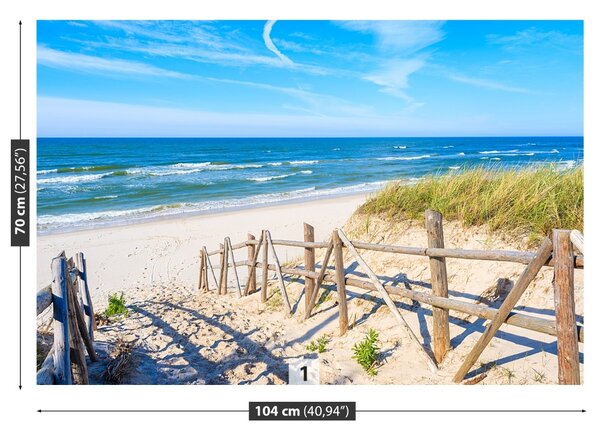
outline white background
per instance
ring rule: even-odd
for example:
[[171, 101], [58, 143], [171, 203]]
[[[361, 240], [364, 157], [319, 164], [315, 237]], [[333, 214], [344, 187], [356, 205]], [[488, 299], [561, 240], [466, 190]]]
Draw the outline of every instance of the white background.
[[[351, 434], [384, 431], [400, 435], [495, 434], [519, 434], [598, 433], [591, 423], [598, 420], [598, 363], [599, 281], [595, 273], [599, 251], [591, 249], [598, 244], [597, 210], [599, 116], [598, 95], [599, 65], [599, 14], [593, 11], [594, 1], [417, 1], [413, 2], [304, 0], [300, 2], [282, 1], [129, 1], [5, 1], [1, 2], [0, 139], [0, 167], [4, 186], [0, 186], [1, 211], [0, 230], [2, 292], [0, 368], [1, 380], [0, 430], [4, 434], [23, 434], [32, 430], [49, 434], [124, 434], [127, 430], [139, 435], [188, 433], [195, 435], [217, 432], [221, 434], [304, 434], [308, 431], [339, 432]], [[32, 235], [32, 246], [23, 250], [23, 388], [19, 391], [18, 282], [18, 248], [10, 248], [9, 139], [18, 138], [18, 42], [19, 20], [23, 20], [23, 137], [31, 139], [34, 150], [36, 130], [36, 19], [331, 19], [585, 19], [585, 86], [586, 246], [586, 308], [585, 385], [572, 387], [568, 386], [120, 386], [52, 387], [35, 385], [35, 330], [36, 242]], [[358, 409], [479, 409], [483, 408], [534, 409], [587, 409], [586, 414], [435, 414], [427, 413], [385, 414], [359, 413], [356, 422], [270, 422], [248, 422], [246, 414], [39, 414], [37, 409], [168, 409], [246, 409], [250, 401], [357, 401]], [[35, 201], [32, 197], [31, 228], [35, 235]], [[35, 153], [31, 154], [31, 173], [35, 175]]]

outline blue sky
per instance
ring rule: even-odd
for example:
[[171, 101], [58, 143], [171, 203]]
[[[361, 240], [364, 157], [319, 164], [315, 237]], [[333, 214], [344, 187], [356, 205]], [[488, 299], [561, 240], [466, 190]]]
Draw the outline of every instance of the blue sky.
[[38, 21], [38, 136], [196, 136], [200, 137], [379, 136], [480, 136], [583, 135], [583, 22], [577, 21], [198, 21]]

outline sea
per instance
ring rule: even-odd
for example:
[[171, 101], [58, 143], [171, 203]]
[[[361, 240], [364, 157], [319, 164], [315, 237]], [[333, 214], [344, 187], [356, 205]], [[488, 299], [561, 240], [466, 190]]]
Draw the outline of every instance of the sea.
[[552, 164], [561, 169], [573, 168], [583, 162], [583, 137], [454, 137], [450, 138], [133, 138], [37, 138], [37, 193], [38, 233], [45, 234], [191, 214], [210, 213], [289, 202], [296, 202], [376, 191], [391, 181], [413, 182], [428, 175], [455, 173], [474, 167], [517, 167]]

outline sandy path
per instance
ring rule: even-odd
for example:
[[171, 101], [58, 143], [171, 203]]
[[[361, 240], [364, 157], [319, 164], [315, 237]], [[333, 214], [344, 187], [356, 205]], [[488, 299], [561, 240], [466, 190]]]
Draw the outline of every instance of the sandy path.
[[[81, 250], [86, 255], [92, 296], [96, 307], [104, 307], [108, 294], [160, 283], [178, 281], [189, 284], [197, 281], [199, 248], [203, 245], [215, 249], [225, 236], [230, 236], [233, 243], [245, 240], [248, 232], [259, 235], [262, 228], [268, 228], [275, 238], [302, 239], [304, 221], [314, 225], [317, 240], [325, 239], [335, 227], [341, 226], [363, 201], [365, 196], [359, 195], [298, 203], [242, 210], [220, 214], [189, 216], [173, 219], [149, 222], [132, 225], [43, 236], [38, 237], [38, 289], [50, 283], [50, 261], [63, 249], [70, 256]], [[297, 249], [284, 249], [279, 252], [280, 260], [287, 261], [303, 252]]]
[[[435, 377], [416, 356], [413, 343], [406, 339], [387, 308], [375, 294], [349, 287], [348, 291], [351, 328], [345, 336], [339, 337], [336, 295], [332, 286], [326, 286], [312, 318], [303, 322], [303, 280], [289, 277], [285, 280], [295, 313], [291, 318], [285, 316], [274, 278], [270, 282], [270, 298], [264, 305], [257, 294], [240, 299], [234, 296], [232, 287], [228, 296], [217, 296], [214, 292], [201, 294], [190, 283], [174, 282], [164, 285], [134, 287], [127, 290], [131, 316], [115, 324], [98, 330], [98, 339], [112, 344], [118, 336], [134, 342], [137, 365], [124, 383], [178, 383], [243, 384], [247, 383], [278, 384], [287, 382], [287, 365], [292, 357], [315, 356], [320, 359], [321, 384], [447, 384], [485, 328], [483, 320], [451, 312], [450, 323], [451, 349]], [[505, 325], [482, 354], [469, 376], [483, 375], [480, 384], [557, 384], [556, 341], [554, 337]], [[518, 264], [448, 259], [450, 293], [453, 298], [498, 307], [525, 265]], [[426, 258], [367, 252], [363, 256], [384, 282], [430, 293], [428, 262]], [[364, 221], [358, 220], [346, 226], [347, 233], [362, 240], [420, 246], [427, 240], [423, 228], [405, 223], [389, 224], [372, 219], [367, 232]], [[552, 268], [545, 268], [519, 302], [518, 311], [547, 318], [553, 316]], [[517, 249], [521, 247], [491, 237], [481, 229], [464, 229], [450, 222], [445, 228], [447, 247]], [[363, 338], [370, 328], [376, 329], [380, 336], [381, 365], [375, 377], [368, 377], [352, 358], [352, 346]], [[431, 310], [428, 306], [393, 297], [408, 322], [427, 349], [431, 347]], [[583, 316], [583, 274], [579, 269], [576, 273], [576, 297], [577, 313]], [[307, 350], [307, 344], [324, 335], [330, 338], [324, 353], [316, 355]], [[360, 274], [352, 260], [347, 258], [348, 269]], [[317, 252], [317, 261], [321, 260], [323, 252]], [[99, 366], [94, 374], [102, 372]]]

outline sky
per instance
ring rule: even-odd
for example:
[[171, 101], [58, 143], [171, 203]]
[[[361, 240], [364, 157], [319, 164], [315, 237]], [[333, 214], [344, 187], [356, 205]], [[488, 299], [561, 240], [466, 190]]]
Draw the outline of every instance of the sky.
[[299, 137], [412, 136], [579, 136], [583, 134], [583, 21], [87, 21], [38, 21], [37, 65], [38, 91], [38, 137]]

